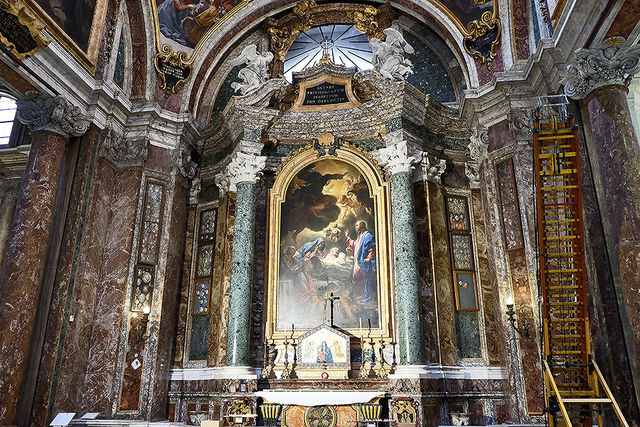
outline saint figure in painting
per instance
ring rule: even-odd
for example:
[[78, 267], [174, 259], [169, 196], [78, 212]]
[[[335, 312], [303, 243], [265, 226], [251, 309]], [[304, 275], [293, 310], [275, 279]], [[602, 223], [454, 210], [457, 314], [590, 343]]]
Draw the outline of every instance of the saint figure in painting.
[[358, 234], [355, 239], [351, 239], [347, 231], [347, 245], [352, 249], [354, 254], [353, 277], [354, 288], [358, 291], [362, 291], [363, 295], [359, 302], [364, 303], [369, 302], [373, 296], [376, 284], [376, 265], [375, 252], [376, 246], [374, 237], [367, 229], [366, 221], [360, 220], [356, 222], [356, 231]]
[[335, 324], [343, 328], [357, 327], [359, 318], [371, 318], [375, 326], [379, 315], [377, 259], [375, 233], [368, 230], [367, 224], [375, 224], [374, 204], [369, 185], [360, 171], [350, 164], [335, 159], [326, 159], [311, 164], [299, 171], [291, 180], [281, 210], [279, 279], [278, 288], [278, 325], [289, 325], [293, 323], [303, 328], [312, 328], [323, 320], [323, 298], [333, 293], [341, 298], [335, 313]]
[[322, 341], [321, 345], [318, 348], [317, 353], [317, 357], [316, 362], [319, 363], [333, 363], [333, 358], [332, 353], [326, 341]]

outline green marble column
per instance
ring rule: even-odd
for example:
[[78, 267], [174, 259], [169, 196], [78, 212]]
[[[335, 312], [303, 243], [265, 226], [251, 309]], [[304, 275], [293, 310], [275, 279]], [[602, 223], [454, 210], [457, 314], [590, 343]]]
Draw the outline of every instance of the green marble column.
[[252, 277], [253, 273], [255, 214], [255, 191], [256, 181], [265, 165], [266, 157], [237, 151], [224, 172], [216, 176], [216, 181], [222, 192], [231, 191], [236, 191], [236, 202], [229, 290], [229, 304], [227, 328], [226, 366], [231, 367], [250, 367], [248, 358], [250, 322]]
[[419, 275], [417, 253], [417, 242], [415, 226], [415, 215], [412, 179], [413, 164], [417, 160], [410, 156], [407, 144], [399, 134], [391, 133], [385, 139], [388, 147], [377, 151], [379, 161], [391, 175], [391, 194], [394, 280], [396, 307], [396, 318], [398, 326], [398, 345], [401, 365], [424, 365], [424, 358], [423, 339], [420, 308]]
[[393, 258], [395, 273], [395, 287], [396, 309], [399, 337], [398, 343], [400, 356], [400, 364], [413, 365], [420, 365], [424, 363], [424, 359], [422, 327], [420, 319], [420, 309], [419, 276], [418, 267], [414, 204], [412, 188], [412, 174], [409, 170], [392, 174], [391, 182], [392, 225], [393, 247]]
[[226, 366], [248, 366], [249, 336], [251, 300], [252, 266], [254, 251], [255, 205], [255, 182], [241, 182], [237, 184], [236, 203], [236, 214], [234, 230], [231, 263], [229, 308], [228, 315]]

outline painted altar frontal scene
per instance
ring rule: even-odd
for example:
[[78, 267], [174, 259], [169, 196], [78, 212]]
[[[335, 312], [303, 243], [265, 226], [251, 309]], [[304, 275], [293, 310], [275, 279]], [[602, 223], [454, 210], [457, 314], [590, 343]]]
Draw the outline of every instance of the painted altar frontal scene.
[[293, 324], [298, 328], [306, 329], [315, 327], [322, 322], [324, 315], [329, 316], [329, 304], [326, 299], [331, 293], [340, 298], [334, 306], [334, 324], [340, 328], [356, 328], [369, 319], [373, 328], [379, 327], [379, 282], [375, 225], [376, 211], [369, 185], [362, 174], [354, 166], [339, 160], [325, 159], [313, 163], [299, 171], [290, 181], [281, 210], [279, 243], [280, 258], [277, 291], [277, 329], [287, 329]]

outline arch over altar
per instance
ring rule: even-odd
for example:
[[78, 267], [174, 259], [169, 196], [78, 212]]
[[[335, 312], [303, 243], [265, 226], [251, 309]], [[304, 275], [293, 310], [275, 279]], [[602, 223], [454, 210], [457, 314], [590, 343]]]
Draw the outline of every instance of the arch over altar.
[[268, 272], [266, 336], [279, 341], [286, 336], [297, 336], [326, 320], [326, 305], [323, 299], [333, 293], [341, 298], [336, 305], [335, 326], [358, 337], [362, 334], [361, 326], [368, 328], [371, 323], [371, 336], [390, 337], [394, 336], [392, 271], [389, 259], [390, 249], [389, 218], [389, 187], [381, 170], [371, 155], [343, 140], [336, 139], [330, 134], [321, 134], [317, 140], [291, 156], [278, 169], [274, 185], [269, 194]]

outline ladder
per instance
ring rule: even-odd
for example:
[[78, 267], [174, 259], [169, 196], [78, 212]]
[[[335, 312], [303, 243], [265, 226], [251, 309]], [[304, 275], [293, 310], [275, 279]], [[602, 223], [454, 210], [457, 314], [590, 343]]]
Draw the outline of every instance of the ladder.
[[[628, 426], [597, 365], [591, 357], [589, 326], [587, 307], [587, 279], [585, 270], [580, 162], [577, 131], [572, 120], [566, 113], [566, 99], [559, 102], [540, 101], [539, 107], [535, 110], [534, 145], [534, 165], [536, 177], [536, 201], [538, 228], [539, 262], [542, 299], [542, 311], [544, 350], [545, 401], [549, 426], [591, 426], [595, 420], [602, 427], [602, 405], [611, 405], [622, 426]], [[554, 113], [543, 118], [546, 106]]]

